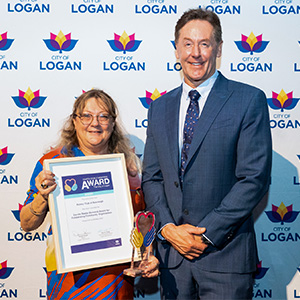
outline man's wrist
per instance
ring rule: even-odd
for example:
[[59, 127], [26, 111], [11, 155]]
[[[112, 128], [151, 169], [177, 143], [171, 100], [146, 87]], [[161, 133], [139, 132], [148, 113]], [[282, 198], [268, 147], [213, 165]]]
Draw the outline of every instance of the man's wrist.
[[176, 227], [175, 224], [171, 223], [166, 223], [168, 224], [165, 224], [163, 228], [160, 231], [160, 235], [163, 239], [164, 240], [168, 240], [168, 230], [172, 227]]

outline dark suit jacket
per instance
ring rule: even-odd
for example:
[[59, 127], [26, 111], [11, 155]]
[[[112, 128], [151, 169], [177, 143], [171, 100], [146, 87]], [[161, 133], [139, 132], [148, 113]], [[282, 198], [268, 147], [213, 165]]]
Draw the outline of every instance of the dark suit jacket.
[[[220, 73], [210, 93], [195, 129], [182, 187], [179, 183], [179, 175], [178, 119], [182, 86], [173, 90], [151, 103], [148, 114], [147, 140], [145, 145], [142, 186], [144, 192], [147, 209], [155, 213], [157, 231], [168, 223], [181, 224], [189, 224], [207, 228], [206, 235], [214, 243], [215, 247], [210, 247], [200, 258], [195, 260], [199, 267], [204, 270], [219, 272], [236, 272], [241, 273], [255, 271], [257, 262], [257, 252], [252, 211], [268, 191], [270, 180], [272, 149], [268, 110], [265, 94], [257, 88], [241, 83], [229, 80]], [[161, 267], [171, 268], [177, 266], [183, 258], [167, 241], [158, 241], [158, 257], [161, 263]]]

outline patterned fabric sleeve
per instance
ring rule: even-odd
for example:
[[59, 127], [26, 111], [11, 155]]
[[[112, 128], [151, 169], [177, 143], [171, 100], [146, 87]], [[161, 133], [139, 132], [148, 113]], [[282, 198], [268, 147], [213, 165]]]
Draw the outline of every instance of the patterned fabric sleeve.
[[53, 150], [46, 154], [37, 162], [31, 177], [30, 182], [30, 187], [28, 191], [27, 192], [27, 197], [24, 203], [24, 205], [31, 203], [37, 194], [38, 192], [38, 190], [35, 185], [35, 179], [38, 175], [43, 169], [43, 163], [45, 159], [52, 159], [60, 157], [62, 157], [61, 151], [61, 147], [57, 149]]
[[27, 195], [26, 199], [24, 203], [24, 205], [26, 205], [32, 202], [37, 194], [38, 192], [38, 190], [35, 185], [35, 179], [40, 172], [41, 172], [43, 168], [43, 167], [39, 160], [38, 162], [37, 162], [30, 180], [30, 187], [28, 191], [27, 190]]

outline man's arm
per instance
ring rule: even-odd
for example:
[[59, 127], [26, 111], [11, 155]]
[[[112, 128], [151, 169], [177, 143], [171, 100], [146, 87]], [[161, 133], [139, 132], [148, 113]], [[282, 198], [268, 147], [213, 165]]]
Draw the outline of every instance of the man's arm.
[[153, 123], [152, 112], [153, 114], [152, 104], [148, 111], [148, 118], [147, 137], [144, 152], [143, 166], [142, 183], [142, 188], [144, 195], [147, 209], [155, 214], [156, 224], [156, 228], [159, 230], [167, 224], [170, 223], [175, 223], [170, 211], [168, 207], [164, 189], [164, 180], [159, 161], [157, 148], [156, 147], [155, 139], [152, 132]]
[[270, 182], [270, 178], [272, 158], [272, 146], [268, 111], [266, 97], [262, 91], [258, 91], [250, 102], [245, 114], [236, 148], [236, 168], [235, 175], [238, 180], [233, 186], [230, 191], [224, 198], [218, 207], [209, 213], [198, 225], [207, 229], [205, 234], [217, 247], [221, 247], [227, 243], [245, 220], [250, 216], [254, 208], [261, 200], [268, 190]]
[[144, 154], [142, 188], [145, 196], [145, 200], [148, 210], [154, 213], [156, 217], [156, 227], [163, 237], [165, 239], [181, 254], [187, 258], [192, 259], [201, 255], [207, 246], [203, 243], [201, 237], [200, 239], [201, 234], [205, 232], [205, 228], [200, 228], [189, 225], [182, 225], [176, 226], [170, 211], [165, 194], [164, 180], [159, 161], [158, 154], [154, 137], [152, 133], [152, 110], [151, 105], [148, 114], [148, 120], [147, 137]]

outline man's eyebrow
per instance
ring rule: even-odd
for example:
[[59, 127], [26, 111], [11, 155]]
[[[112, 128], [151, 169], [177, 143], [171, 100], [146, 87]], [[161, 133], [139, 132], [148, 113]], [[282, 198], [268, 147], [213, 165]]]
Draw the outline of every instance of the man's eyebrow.
[[[210, 42], [212, 41], [208, 38], [203, 38], [205, 39], [200, 39], [199, 42], [200, 42], [207, 41], [205, 42]], [[183, 37], [183, 40], [193, 41], [193, 39], [188, 37]]]

